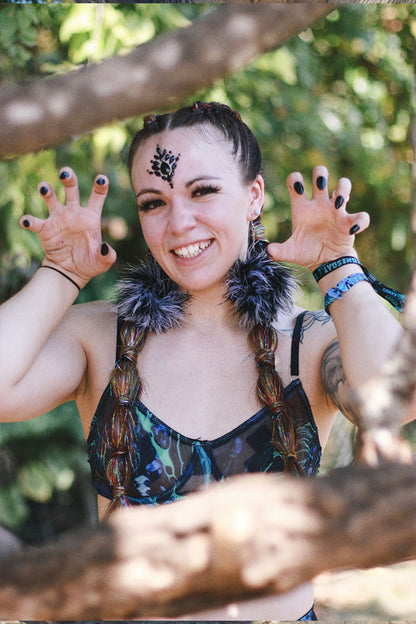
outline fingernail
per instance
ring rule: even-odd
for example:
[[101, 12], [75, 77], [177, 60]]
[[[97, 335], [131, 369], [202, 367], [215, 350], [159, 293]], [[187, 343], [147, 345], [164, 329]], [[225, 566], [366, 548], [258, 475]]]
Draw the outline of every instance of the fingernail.
[[27, 227], [25, 228], [29, 227], [30, 223], [26, 218], [22, 223], [24, 227]]
[[304, 192], [304, 188], [302, 183], [298, 181], [297, 180], [294, 184], [294, 189], [299, 195], [303, 195]]
[[337, 196], [336, 200], [335, 201], [335, 208], [338, 209], [341, 207], [344, 202], [344, 198], [341, 196]]
[[49, 190], [47, 186], [42, 186], [40, 189], [40, 194], [44, 196], [48, 193], [48, 189]]
[[105, 184], [105, 179], [101, 177], [98, 177], [96, 181], [97, 184], [100, 185], [100, 186]]
[[326, 180], [324, 176], [319, 176], [316, 181], [316, 184], [319, 190], [324, 190], [326, 186]]
[[101, 255], [105, 256], [108, 255], [109, 251], [109, 248], [107, 244], [106, 243], [102, 243], [101, 248]]
[[360, 227], [358, 224], [356, 224], [352, 226], [349, 232], [350, 235], [352, 235], [359, 231]]
[[59, 176], [60, 180], [63, 180], [69, 178], [70, 174], [68, 171], [62, 171]]

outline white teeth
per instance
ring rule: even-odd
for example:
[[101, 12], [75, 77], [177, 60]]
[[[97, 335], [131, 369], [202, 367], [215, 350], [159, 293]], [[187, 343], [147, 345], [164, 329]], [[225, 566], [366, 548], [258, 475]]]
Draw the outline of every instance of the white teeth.
[[184, 258], [192, 258], [197, 256], [211, 244], [211, 241], [206, 241], [200, 243], [191, 245], [187, 247], [184, 247], [174, 250], [175, 255]]

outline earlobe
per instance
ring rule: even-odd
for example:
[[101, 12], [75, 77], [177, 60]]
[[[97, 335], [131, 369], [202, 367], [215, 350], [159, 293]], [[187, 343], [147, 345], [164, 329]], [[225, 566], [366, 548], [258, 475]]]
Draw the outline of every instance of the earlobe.
[[251, 197], [250, 207], [249, 214], [249, 220], [253, 220], [259, 217], [262, 211], [264, 202], [264, 181], [262, 176], [258, 175], [252, 184], [250, 189]]

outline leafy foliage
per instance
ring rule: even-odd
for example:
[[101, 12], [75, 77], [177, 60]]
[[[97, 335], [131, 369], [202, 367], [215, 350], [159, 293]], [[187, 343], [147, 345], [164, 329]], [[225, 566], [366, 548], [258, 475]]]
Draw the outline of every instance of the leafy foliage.
[[[264, 221], [270, 239], [283, 240], [290, 234], [290, 208], [283, 181], [292, 170], [302, 170], [308, 190], [313, 166], [325, 163], [331, 173], [330, 184], [333, 188], [339, 176], [347, 176], [354, 182], [350, 211], [368, 210], [372, 221], [371, 229], [357, 239], [361, 259], [378, 278], [404, 291], [410, 276], [412, 249], [409, 223], [411, 208], [411, 166], [414, 158], [409, 142], [412, 108], [413, 55], [416, 32], [416, 9], [412, 4], [382, 5], [355, 5], [343, 5], [275, 51], [261, 56], [247, 67], [188, 99], [220, 100], [238, 109], [257, 135], [263, 148], [267, 192]], [[143, 253], [144, 245], [139, 233], [134, 198], [130, 190], [126, 163], [129, 140], [143, 121], [137, 118], [109, 125], [42, 152], [0, 163], [0, 300], [10, 297], [33, 272], [43, 256], [37, 237], [17, 227], [18, 216], [28, 212], [43, 217], [46, 210], [35, 188], [40, 179], [48, 180], [61, 193], [56, 171], [69, 164], [78, 174], [82, 199], [87, 199], [94, 176], [101, 171], [110, 177], [110, 192], [104, 212], [103, 235], [117, 250], [119, 261], [114, 269], [91, 282], [80, 296], [79, 301], [108, 297], [121, 266]], [[107, 4], [0, 5], [0, 75], [3, 84], [66, 72], [78, 66], [127, 52], [161, 33], [185, 26], [207, 11], [219, 10], [211, 5]], [[70, 489], [69, 469], [75, 476], [85, 468], [85, 455], [79, 464], [82, 432], [73, 425], [77, 418], [74, 406], [67, 405], [30, 424], [0, 426], [0, 446], [11, 448], [19, 468], [7, 488], [0, 489], [0, 521], [17, 528], [28, 516], [28, 500], [52, 500], [58, 488]], [[321, 296], [305, 275], [308, 297], [307, 306], [322, 306]], [[67, 432], [59, 451], [44, 452], [48, 438], [61, 439], [63, 429]]]

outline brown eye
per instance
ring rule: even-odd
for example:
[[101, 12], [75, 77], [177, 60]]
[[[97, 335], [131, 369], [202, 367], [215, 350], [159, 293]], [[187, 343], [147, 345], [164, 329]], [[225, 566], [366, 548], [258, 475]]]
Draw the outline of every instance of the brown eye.
[[142, 212], [146, 212], [154, 210], [164, 205], [164, 201], [157, 199], [153, 199], [151, 200], [145, 201], [138, 205], [138, 209]]

